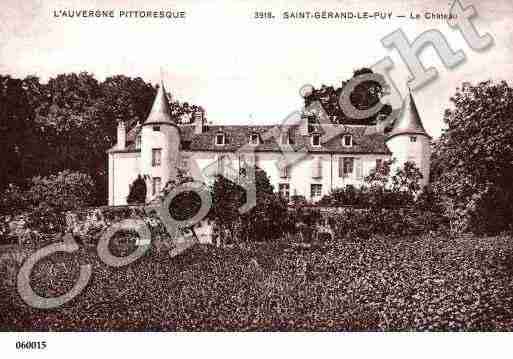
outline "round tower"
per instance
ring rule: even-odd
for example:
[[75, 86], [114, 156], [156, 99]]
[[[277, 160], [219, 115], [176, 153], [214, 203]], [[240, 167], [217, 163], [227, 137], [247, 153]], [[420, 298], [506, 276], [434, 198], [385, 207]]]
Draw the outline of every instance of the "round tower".
[[146, 201], [149, 202], [158, 194], [168, 181], [176, 177], [176, 170], [180, 147], [180, 137], [178, 125], [172, 118], [167, 97], [162, 81], [149, 114], [146, 120], [142, 125], [141, 134], [141, 148], [140, 169], [146, 180], [147, 188], [147, 194]]
[[410, 90], [407, 98], [403, 112], [396, 120], [386, 139], [386, 144], [396, 160], [393, 171], [398, 167], [402, 168], [405, 162], [414, 162], [420, 170], [423, 176], [421, 183], [422, 187], [429, 183], [430, 169], [431, 143], [431, 138], [424, 128], [412, 95]]

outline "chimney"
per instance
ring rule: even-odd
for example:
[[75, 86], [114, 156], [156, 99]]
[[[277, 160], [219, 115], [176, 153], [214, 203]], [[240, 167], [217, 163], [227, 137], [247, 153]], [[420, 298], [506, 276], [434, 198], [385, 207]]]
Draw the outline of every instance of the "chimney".
[[204, 116], [203, 111], [196, 111], [193, 116], [194, 122], [194, 133], [196, 134], [200, 134], [203, 132], [204, 120]]
[[125, 149], [126, 145], [126, 132], [125, 123], [123, 120], [119, 120], [118, 122], [117, 133], [117, 145], [118, 149]]
[[303, 113], [300, 120], [299, 127], [299, 132], [301, 136], [305, 136], [309, 135], [309, 119], [307, 114]]
[[388, 121], [386, 121], [387, 117], [387, 116], [383, 114], [379, 114], [376, 118], [376, 123], [375, 125], [377, 134], [378, 133], [383, 134], [386, 126], [387, 126]]

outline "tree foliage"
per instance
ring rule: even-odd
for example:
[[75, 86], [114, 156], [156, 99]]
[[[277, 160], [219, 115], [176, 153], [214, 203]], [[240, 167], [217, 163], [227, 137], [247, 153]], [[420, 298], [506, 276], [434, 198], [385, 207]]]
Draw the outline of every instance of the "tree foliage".
[[[5, 189], [11, 183], [28, 189], [31, 177], [52, 175], [64, 170], [77, 171], [90, 175], [96, 185], [92, 196], [95, 205], [104, 204], [107, 197], [107, 164], [105, 151], [115, 144], [117, 120], [122, 119], [126, 121], [129, 128], [139, 122], [144, 121], [149, 112], [157, 88], [138, 77], [134, 78], [122, 75], [111, 76], [100, 82], [89, 72], [59, 74], [42, 84], [36, 76], [29, 76], [24, 79], [17, 79], [0, 75], [0, 150], [2, 150], [0, 180], [0, 190]], [[171, 106], [176, 115], [197, 110], [198, 106], [172, 101]]]
[[[383, 115], [387, 116], [391, 114], [393, 108], [388, 104], [382, 103], [381, 108], [378, 113], [366, 119], [355, 119], [350, 117], [350, 115], [344, 112], [339, 103], [339, 99], [342, 92], [348, 84], [350, 80], [342, 82], [341, 86], [336, 88], [332, 86], [323, 85], [317, 89], [314, 88], [312, 92], [305, 97], [305, 106], [307, 107], [315, 101], [319, 101], [322, 105], [326, 113], [334, 123], [355, 124], [364, 124], [369, 125], [375, 123], [378, 115]], [[383, 96], [389, 92], [389, 85], [381, 86], [387, 83], [382, 75], [373, 73], [372, 69], [362, 68], [354, 71], [353, 76], [354, 79], [361, 75], [372, 74], [380, 78], [380, 81], [370, 80], [365, 80], [358, 84], [350, 94], [350, 100], [354, 107], [361, 110], [365, 110], [371, 108], [380, 102]]]
[[[223, 176], [217, 176], [211, 190], [213, 203], [209, 216], [216, 224], [221, 243], [231, 240], [236, 241], [264, 241], [277, 238], [282, 234], [287, 218], [287, 206], [285, 201], [277, 194], [273, 192], [273, 188], [265, 171], [256, 167], [254, 179], [248, 176], [245, 180], [254, 180], [256, 188], [256, 205], [248, 211], [241, 214], [238, 209], [246, 202], [246, 192], [243, 187], [229, 180]], [[241, 171], [244, 173], [246, 169]]]
[[445, 111], [444, 121], [447, 127], [434, 147], [432, 167], [434, 187], [441, 197], [454, 230], [494, 233], [511, 228], [511, 218], [513, 218], [513, 139], [513, 89], [505, 82], [495, 83], [488, 81], [473, 85], [465, 83], [451, 99], [454, 107]]
[[322, 197], [319, 203], [322, 206], [330, 206], [334, 207], [347, 206], [376, 209], [405, 207], [411, 205], [416, 204], [416, 200], [421, 191], [421, 187], [420, 182], [422, 178], [422, 174], [414, 162], [406, 162], [402, 167], [396, 168], [394, 172], [391, 167], [394, 161], [386, 161], [380, 166], [372, 170], [368, 176], [364, 179], [365, 184], [358, 188], [351, 185], [341, 188], [336, 188], [328, 195]]
[[127, 203], [129, 204], [142, 203], [144, 204], [146, 200], [146, 196], [147, 192], [146, 184], [143, 177], [139, 175], [130, 186], [129, 191], [129, 193], [127, 197]]
[[60, 211], [70, 210], [85, 207], [91, 205], [93, 200], [92, 195], [94, 192], [94, 183], [91, 177], [87, 174], [65, 170], [58, 173], [58, 174], [45, 177], [36, 177], [32, 178], [30, 187], [26, 193], [26, 197], [30, 206], [37, 206], [44, 203]]

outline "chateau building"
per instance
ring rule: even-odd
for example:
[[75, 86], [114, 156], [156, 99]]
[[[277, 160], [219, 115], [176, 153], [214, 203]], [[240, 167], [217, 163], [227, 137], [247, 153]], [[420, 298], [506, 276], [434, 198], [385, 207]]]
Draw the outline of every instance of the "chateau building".
[[430, 137], [424, 128], [411, 93], [408, 97], [402, 116], [396, 118], [390, 131], [385, 133], [382, 125], [357, 125], [331, 124], [321, 126], [322, 130], [310, 124], [306, 118], [297, 124], [288, 126], [227, 126], [206, 124], [202, 113], [196, 113], [191, 124], [181, 124], [171, 113], [163, 84], [161, 84], [148, 117], [145, 122], [127, 130], [124, 120], [118, 122], [117, 144], [107, 151], [109, 178], [108, 205], [126, 205], [130, 186], [140, 174], [145, 180], [147, 189], [147, 202], [151, 201], [169, 180], [174, 178], [179, 167], [197, 180], [208, 182], [213, 173], [236, 175], [244, 164], [253, 164], [267, 173], [275, 190], [284, 196], [301, 195], [314, 202], [334, 189], [351, 185], [359, 187], [369, 173], [384, 161], [396, 158], [395, 166], [401, 166], [407, 161], [415, 162], [422, 172], [424, 185], [428, 183], [430, 163]]

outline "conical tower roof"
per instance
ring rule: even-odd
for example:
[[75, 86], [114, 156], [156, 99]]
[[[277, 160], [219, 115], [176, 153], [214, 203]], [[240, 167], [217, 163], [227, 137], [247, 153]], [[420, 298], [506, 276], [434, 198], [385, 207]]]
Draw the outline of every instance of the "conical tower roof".
[[430, 137], [426, 131], [423, 125], [414, 100], [410, 89], [406, 102], [404, 109], [395, 122], [391, 130], [388, 134], [388, 139], [395, 136], [400, 135], [406, 134], [411, 135], [424, 135]]
[[146, 120], [143, 125], [168, 124], [172, 125], [176, 125], [176, 123], [172, 118], [168, 100], [163, 82], [162, 81], [159, 87], [155, 98], [150, 112]]

